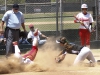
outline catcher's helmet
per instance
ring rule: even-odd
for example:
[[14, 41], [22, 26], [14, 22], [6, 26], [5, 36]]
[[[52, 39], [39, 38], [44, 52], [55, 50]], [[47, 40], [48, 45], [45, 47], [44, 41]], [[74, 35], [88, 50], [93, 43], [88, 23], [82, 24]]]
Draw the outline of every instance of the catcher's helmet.
[[83, 4], [82, 3], [81, 8], [88, 8], [87, 4]]

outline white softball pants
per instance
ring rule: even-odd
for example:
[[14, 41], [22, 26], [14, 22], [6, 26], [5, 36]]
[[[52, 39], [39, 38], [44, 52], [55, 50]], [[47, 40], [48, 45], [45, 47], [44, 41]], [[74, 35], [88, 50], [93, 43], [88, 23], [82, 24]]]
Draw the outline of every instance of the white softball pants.
[[86, 59], [88, 59], [90, 61], [91, 60], [94, 64], [96, 61], [92, 53], [88, 47], [83, 47], [80, 52], [77, 56], [74, 62], [74, 65], [79, 63], [85, 60]]
[[40, 45], [45, 43], [47, 40], [40, 40], [39, 43]]

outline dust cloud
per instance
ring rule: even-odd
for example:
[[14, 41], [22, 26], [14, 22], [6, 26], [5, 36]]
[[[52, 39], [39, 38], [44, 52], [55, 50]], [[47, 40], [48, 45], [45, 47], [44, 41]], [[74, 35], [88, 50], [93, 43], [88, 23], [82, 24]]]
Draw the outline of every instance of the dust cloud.
[[38, 52], [34, 61], [34, 63], [30, 64], [24, 64], [20, 63], [20, 61], [12, 56], [7, 59], [6, 60], [4, 56], [0, 61], [0, 74], [14, 73], [25, 72], [49, 72], [53, 71], [51, 72], [55, 71], [53, 72], [58, 71], [77, 70], [81, 70], [85, 69], [86, 71], [86, 68], [82, 67], [73, 67], [72, 65], [74, 60], [76, 56], [77, 55], [73, 55], [67, 54], [65, 60], [64, 60], [60, 63], [56, 63], [55, 61], [55, 57], [60, 53], [61, 49], [58, 44], [56, 44], [55, 40], [57, 40], [53, 37], [49, 38], [45, 44], [39, 47]]

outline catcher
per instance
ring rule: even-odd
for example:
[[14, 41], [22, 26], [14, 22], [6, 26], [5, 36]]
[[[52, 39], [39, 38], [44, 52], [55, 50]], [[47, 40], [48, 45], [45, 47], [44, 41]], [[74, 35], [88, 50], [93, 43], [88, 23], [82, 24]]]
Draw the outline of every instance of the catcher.
[[27, 53], [22, 56], [20, 54], [20, 50], [16, 41], [14, 42], [13, 43], [13, 44], [15, 48], [15, 52], [14, 56], [22, 60], [20, 61], [23, 63], [33, 63], [31, 62], [35, 59], [38, 49], [38, 35], [37, 37], [38, 33], [38, 29], [36, 29], [33, 33], [34, 37], [32, 45], [32, 49]]
[[58, 43], [65, 48], [61, 51], [61, 52], [55, 59], [57, 63], [58, 63], [64, 60], [65, 57], [67, 53], [72, 54], [76, 54], [77, 55], [76, 59], [75, 59], [73, 64], [75, 65], [80, 63], [84, 61], [86, 59], [88, 59], [91, 64], [92, 61], [93, 65], [94, 66], [96, 62], [96, 61], [92, 53], [88, 47], [82, 46], [81, 46], [67, 42], [66, 38], [64, 37], [62, 37], [58, 40], [56, 40], [56, 43]]

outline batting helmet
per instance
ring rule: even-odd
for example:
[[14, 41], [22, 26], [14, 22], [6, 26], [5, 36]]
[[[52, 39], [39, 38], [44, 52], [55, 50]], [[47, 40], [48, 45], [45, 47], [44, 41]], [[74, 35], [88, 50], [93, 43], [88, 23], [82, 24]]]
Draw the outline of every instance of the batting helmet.
[[88, 8], [87, 4], [83, 4], [82, 3], [81, 8]]

